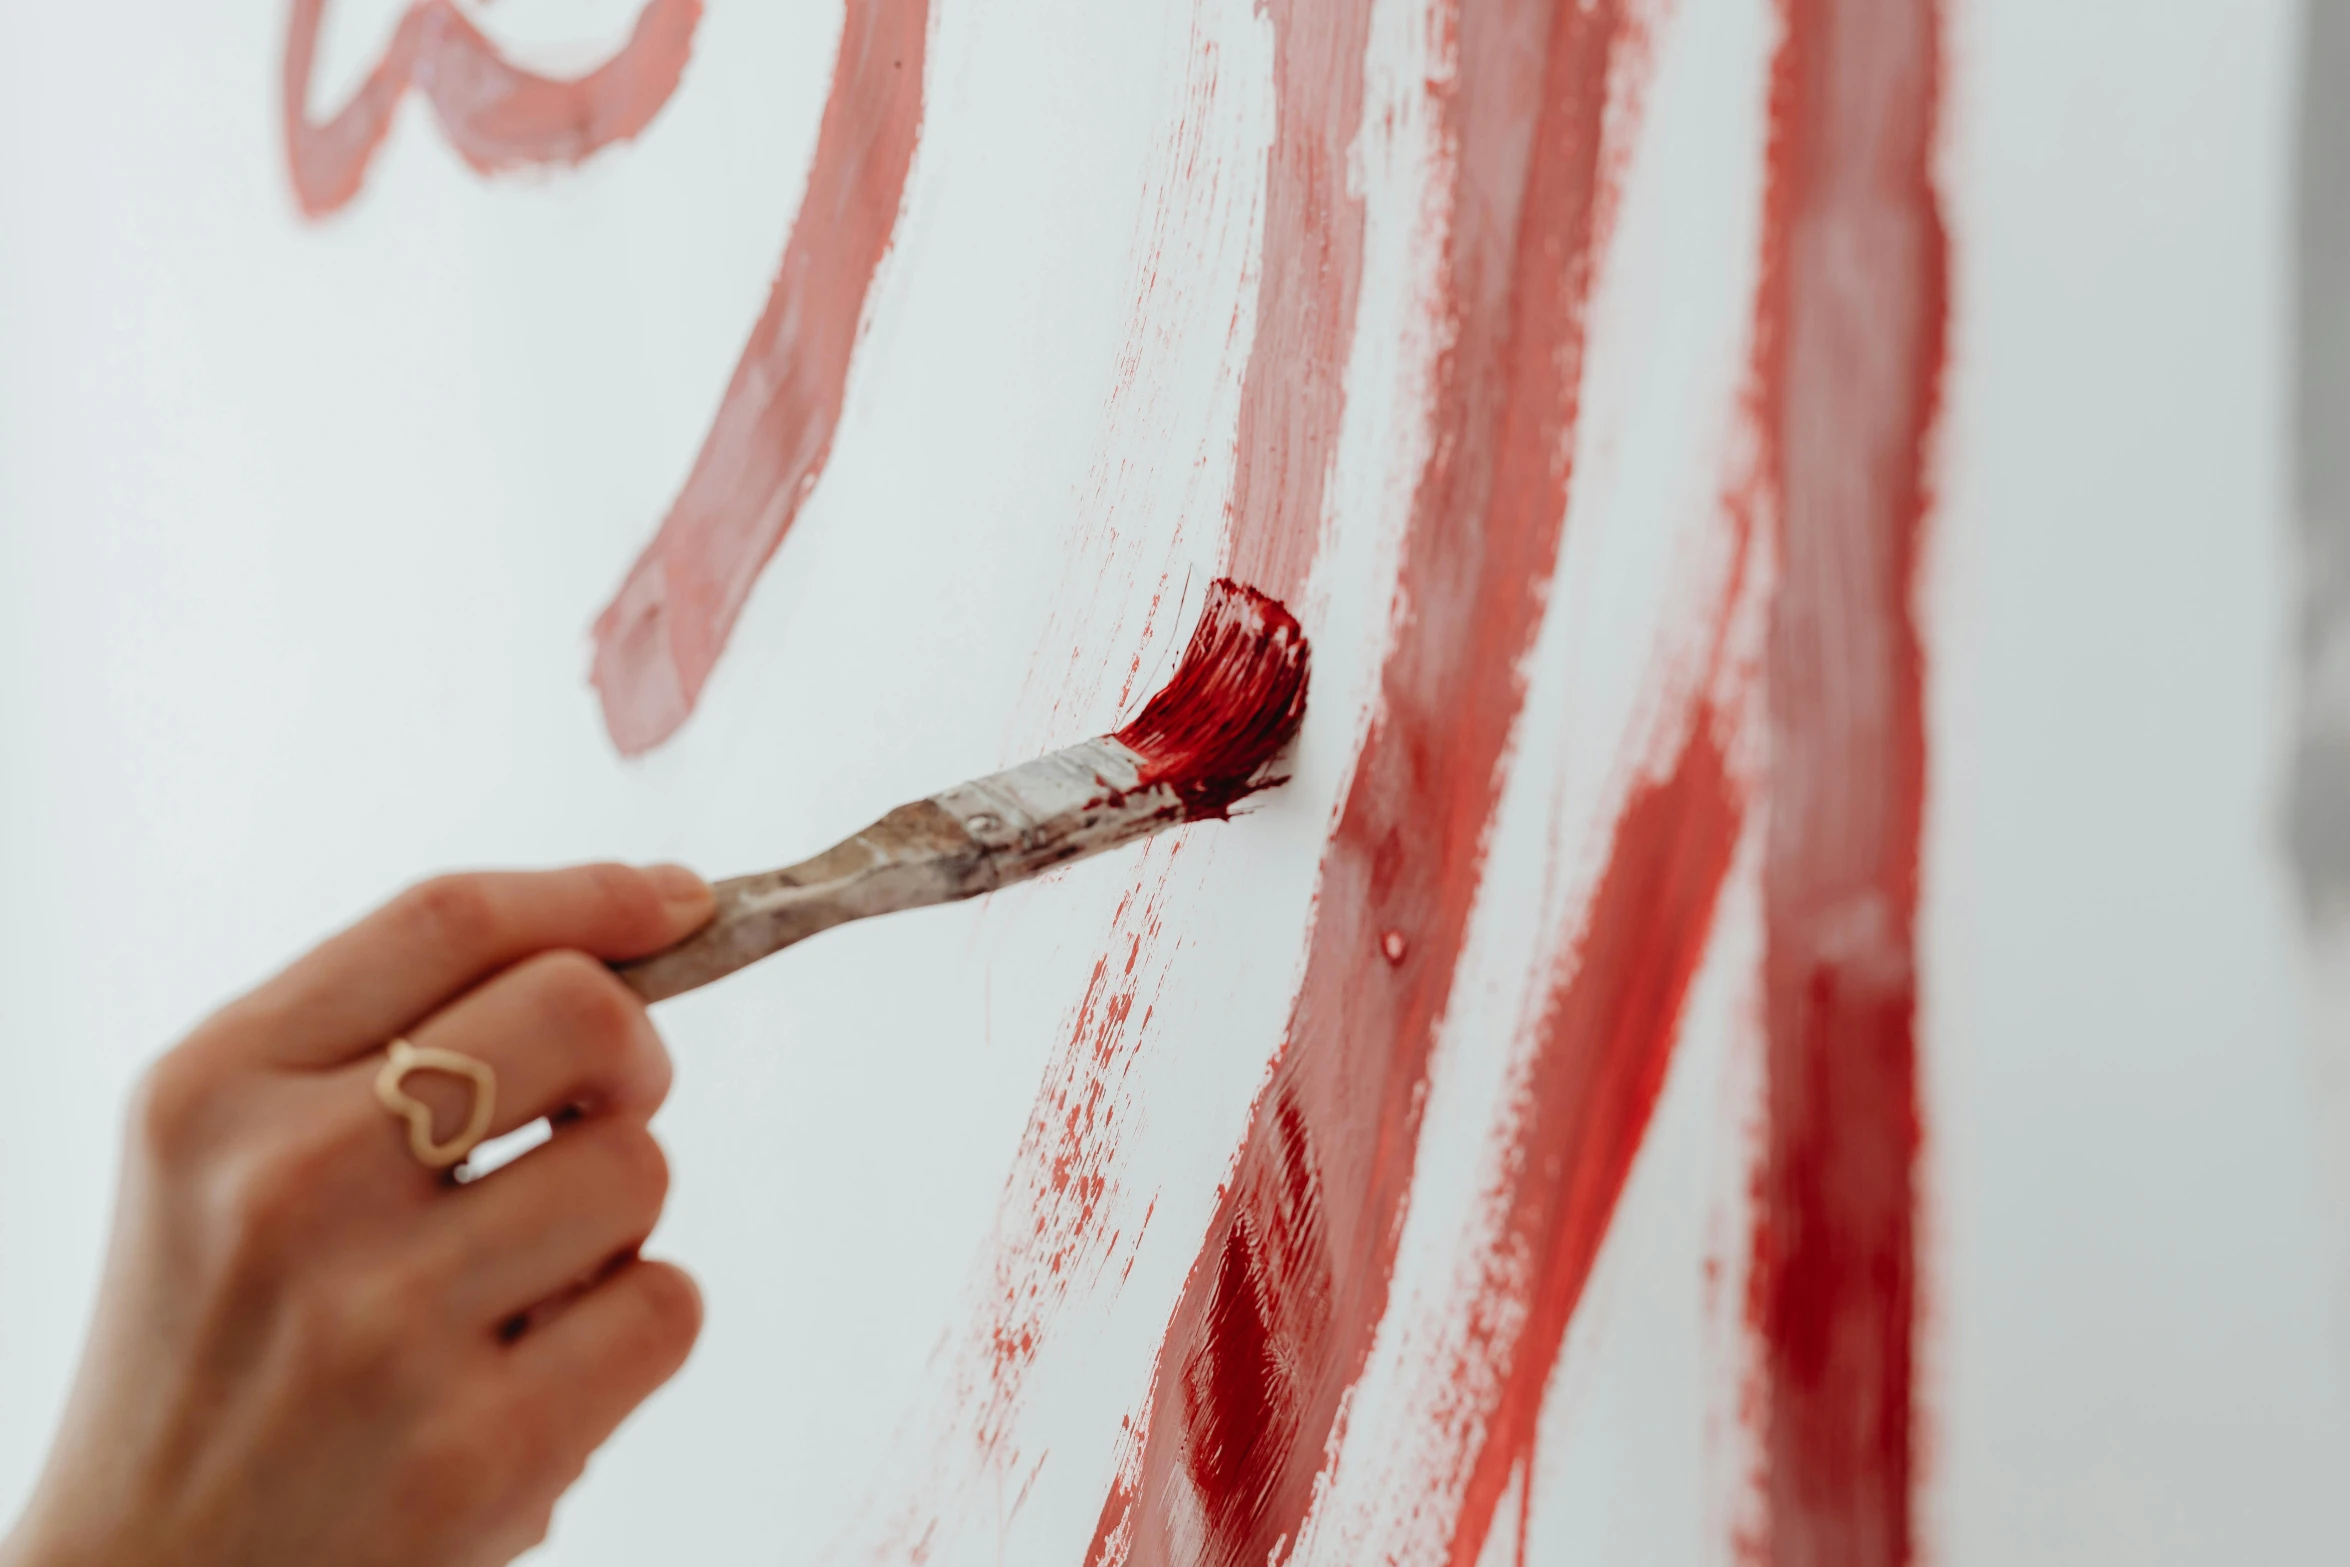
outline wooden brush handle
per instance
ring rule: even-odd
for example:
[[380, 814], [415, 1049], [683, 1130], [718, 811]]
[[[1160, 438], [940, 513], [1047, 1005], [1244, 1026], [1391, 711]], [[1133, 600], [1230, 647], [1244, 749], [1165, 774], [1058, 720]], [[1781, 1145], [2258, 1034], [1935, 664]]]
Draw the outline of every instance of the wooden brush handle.
[[650, 1003], [700, 987], [833, 926], [867, 916], [951, 901], [987, 889], [971, 883], [982, 874], [986, 851], [950, 814], [926, 799], [894, 810], [878, 822], [807, 861], [782, 869], [720, 881], [712, 886], [717, 908], [711, 920], [687, 939], [650, 957], [614, 965], [617, 975]]
[[649, 1002], [701, 987], [823, 930], [850, 920], [973, 897], [1155, 832], [1186, 818], [1186, 804], [1168, 785], [1141, 783], [1134, 752], [1106, 736], [898, 808], [858, 834], [798, 866], [715, 883], [716, 913], [708, 924], [684, 941], [651, 957], [613, 966], [621, 978]]

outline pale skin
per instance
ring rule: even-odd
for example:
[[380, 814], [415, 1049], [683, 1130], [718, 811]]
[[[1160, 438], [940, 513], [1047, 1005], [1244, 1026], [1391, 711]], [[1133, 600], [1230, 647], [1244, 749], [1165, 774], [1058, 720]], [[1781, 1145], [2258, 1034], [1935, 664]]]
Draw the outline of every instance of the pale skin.
[[[700, 1296], [684, 1271], [638, 1254], [663, 1209], [668, 1168], [647, 1123], [670, 1087], [670, 1060], [643, 1006], [605, 965], [666, 947], [709, 918], [709, 889], [681, 868], [602, 865], [543, 873], [450, 876], [414, 888], [205, 1022], [147, 1071], [129, 1117], [120, 1193], [99, 1305], [52, 1458], [20, 1522], [0, 1547], [0, 1567], [312, 1567], [319, 1563], [462, 1567], [506, 1562], [544, 1537], [556, 1501], [619, 1422], [682, 1366], [701, 1326]], [[513, 1164], [463, 1186], [420, 1165], [371, 1086], [393, 1037], [487, 1061], [498, 1075], [492, 1137], [550, 1116], [557, 1135]], [[468, 1089], [455, 1079], [411, 1076], [406, 1086], [437, 1109], [442, 1136], [462, 1122]]]

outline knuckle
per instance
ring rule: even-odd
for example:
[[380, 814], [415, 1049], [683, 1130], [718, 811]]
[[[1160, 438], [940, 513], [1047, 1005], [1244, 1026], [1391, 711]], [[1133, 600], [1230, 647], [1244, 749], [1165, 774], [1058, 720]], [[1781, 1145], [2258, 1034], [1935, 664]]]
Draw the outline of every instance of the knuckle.
[[642, 1004], [602, 963], [576, 950], [551, 953], [539, 960], [535, 977], [547, 1020], [558, 1031], [593, 1045], [621, 1045], [634, 1038], [643, 1016]]
[[166, 1053], [145, 1069], [134, 1091], [129, 1116], [132, 1134], [141, 1150], [158, 1163], [169, 1166], [186, 1162], [200, 1144], [213, 1107], [212, 1078], [195, 1054], [183, 1046]]
[[420, 1347], [432, 1335], [436, 1290], [421, 1270], [400, 1266], [360, 1279], [319, 1287], [308, 1294], [299, 1317], [298, 1329], [312, 1375], [344, 1397], [366, 1405], [379, 1405], [400, 1395]]
[[266, 1266], [300, 1244], [332, 1206], [338, 1150], [324, 1138], [285, 1138], [248, 1154], [223, 1172], [216, 1189], [218, 1214], [226, 1232], [232, 1264], [248, 1269]]
[[582, 867], [593, 892], [614, 924], [632, 930], [659, 928], [663, 920], [663, 910], [660, 898], [647, 876], [635, 867], [611, 862], [605, 862]]
[[670, 1184], [670, 1168], [664, 1151], [652, 1134], [639, 1125], [614, 1140], [611, 1157], [622, 1206], [637, 1227], [649, 1232], [664, 1207]]
[[645, 1263], [634, 1269], [638, 1308], [633, 1333], [641, 1350], [650, 1358], [680, 1358], [698, 1337], [702, 1320], [702, 1297], [688, 1276], [676, 1268], [657, 1263]]
[[494, 947], [500, 941], [502, 921], [485, 877], [475, 874], [460, 873], [435, 877], [413, 887], [400, 899], [404, 914], [425, 942], [440, 950], [455, 953], [471, 953]]

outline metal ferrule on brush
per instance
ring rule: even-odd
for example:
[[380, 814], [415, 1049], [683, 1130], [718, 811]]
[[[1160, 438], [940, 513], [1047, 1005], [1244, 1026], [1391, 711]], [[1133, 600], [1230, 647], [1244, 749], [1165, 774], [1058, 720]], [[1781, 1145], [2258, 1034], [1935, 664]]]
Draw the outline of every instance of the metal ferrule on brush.
[[862, 831], [799, 865], [715, 883], [716, 916], [699, 934], [652, 957], [617, 967], [622, 978], [649, 1002], [692, 990], [837, 924], [872, 915], [968, 899], [1135, 840], [1185, 818], [1186, 803], [1169, 783], [1142, 784], [1142, 758], [1119, 741], [1106, 735], [900, 807]]

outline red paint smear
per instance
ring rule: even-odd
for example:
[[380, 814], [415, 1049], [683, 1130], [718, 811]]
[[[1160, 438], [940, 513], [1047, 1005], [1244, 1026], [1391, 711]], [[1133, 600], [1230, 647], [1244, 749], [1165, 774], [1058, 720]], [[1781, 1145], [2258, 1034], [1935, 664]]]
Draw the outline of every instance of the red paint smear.
[[[1458, 69], [1444, 105], [1459, 165], [1448, 247], [1447, 347], [1435, 374], [1432, 450], [1403, 543], [1404, 615], [1382, 673], [1380, 703], [1321, 870], [1318, 920], [1283, 1049], [1160, 1351], [1157, 1379], [1176, 1396], [1155, 1396], [1138, 1464], [1107, 1501], [1088, 1562], [1261, 1564], [1285, 1551], [1304, 1516], [1342, 1395], [1359, 1374], [1386, 1302], [1435, 1026], [1447, 1000], [1480, 875], [1505, 747], [1522, 702], [1521, 661], [1534, 636], [1562, 530], [1581, 364], [1583, 305], [1591, 279], [1610, 66], [1624, 25], [1619, 5], [1578, 0], [1463, 0], [1455, 25]], [[1403, 937], [1403, 959], [1388, 959], [1389, 933]]]
[[1946, 344], [1946, 239], [1931, 173], [1939, 63], [1936, 0], [1782, 0], [1785, 31], [1774, 74], [1764, 314], [1773, 348], [1764, 385], [1765, 455], [1778, 495], [1780, 573], [1766, 639], [1770, 819], [1763, 870], [1767, 1134], [1758, 1172], [1750, 1313], [1762, 1347], [1767, 1554], [1778, 1564], [1891, 1567], [1911, 1558], [1912, 1381], [1916, 1304], [1914, 1182], [1921, 1132], [1915, 1041], [1914, 929], [1925, 766], [1921, 647], [1909, 606], [1929, 499], [1925, 474]]
[[639, 135], [671, 97], [684, 69], [702, 10], [700, 0], [652, 0], [640, 14], [630, 39], [610, 61], [576, 81], [548, 79], [514, 67], [450, 0], [423, 0], [404, 15], [386, 52], [345, 107], [323, 124], [310, 120], [307, 103], [326, 0], [293, 0], [283, 67], [283, 116], [291, 178], [299, 207], [311, 219], [330, 214], [351, 200], [363, 183], [368, 166], [388, 133], [399, 101], [412, 84], [425, 94], [448, 140], [476, 171], [486, 174], [535, 163], [575, 165], [603, 147]]
[[1504, 1137], [1504, 1180], [1495, 1234], [1477, 1282], [1464, 1358], [1495, 1368], [1468, 1459], [1447, 1559], [1455, 1567], [1473, 1567], [1514, 1472], [1530, 1492], [1532, 1454], [1547, 1383], [1662, 1089], [1685, 999], [1708, 943], [1714, 911], [1740, 836], [1744, 801], [1726, 766], [1718, 714], [1703, 712], [1665, 777], [1639, 785], [1621, 811], [1576, 951], [1563, 961], [1539, 1024], [1518, 1114]]
[[867, 295], [893, 233], [921, 126], [929, 0], [850, 0], [806, 190], [769, 300], [740, 359], [692, 472], [662, 525], [595, 626], [593, 674], [610, 736], [624, 754], [640, 754], [665, 740], [690, 715], [759, 573], [781, 543], [829, 456]]
[[1169, 783], [1184, 800], [1188, 819], [1224, 817], [1233, 803], [1271, 783], [1266, 768], [1295, 733], [1304, 715], [1310, 671], [1310, 647], [1297, 619], [1280, 601], [1221, 577], [1210, 585], [1201, 616], [1174, 674], [1134, 720], [1112, 736], [1141, 758], [1140, 786]]
[[1243, 384], [1230, 521], [1222, 552], [1227, 573], [1292, 602], [1301, 595], [1320, 542], [1325, 486], [1335, 458], [1345, 405], [1344, 373], [1354, 334], [1363, 262], [1363, 203], [1348, 190], [1348, 163], [1361, 122], [1370, 0], [1267, 0], [1274, 39], [1275, 134], [1271, 145], [1254, 337]]
[[[1371, 0], [1271, 0], [1277, 123], [1269, 153], [1254, 334], [1243, 382], [1235, 479], [1222, 554], [1228, 572], [1284, 599], [1300, 594], [1319, 540], [1324, 488], [1337, 447], [1362, 268], [1363, 205], [1347, 192], [1346, 165], [1360, 130]], [[962, 1434], [985, 1462], [1009, 1466], [1014, 1412], [1038, 1350], [1067, 1295], [1071, 1274], [1109, 1261], [1120, 1237], [1103, 1235], [1101, 1219], [1120, 1164], [1129, 1076], [1147, 1040], [1150, 998], [1163, 978], [1161, 922], [1173, 845], [1160, 860], [1158, 848], [1120, 905], [1108, 941], [1029, 1118], [990, 1242], [977, 1354], [964, 1353], [957, 1406], [940, 1451], [960, 1454]], [[1196, 178], [1234, 177], [1196, 163], [1219, 63], [1215, 45], [1195, 32], [1194, 83], [1177, 142]], [[947, 1503], [926, 1495], [892, 1522], [891, 1541], [916, 1540]], [[1155, 264], [1138, 316], [1137, 344], [1156, 334], [1147, 324], [1163, 290]], [[1138, 1477], [1147, 1409], [1130, 1418], [1123, 1448]], [[1130, 343], [1115, 398], [1125, 396], [1145, 359]], [[1144, 673], [1139, 653], [1126, 671], [1128, 690]], [[1142, 641], [1163, 607], [1154, 596]], [[1135, 1252], [1127, 1241], [1122, 1277]]]

